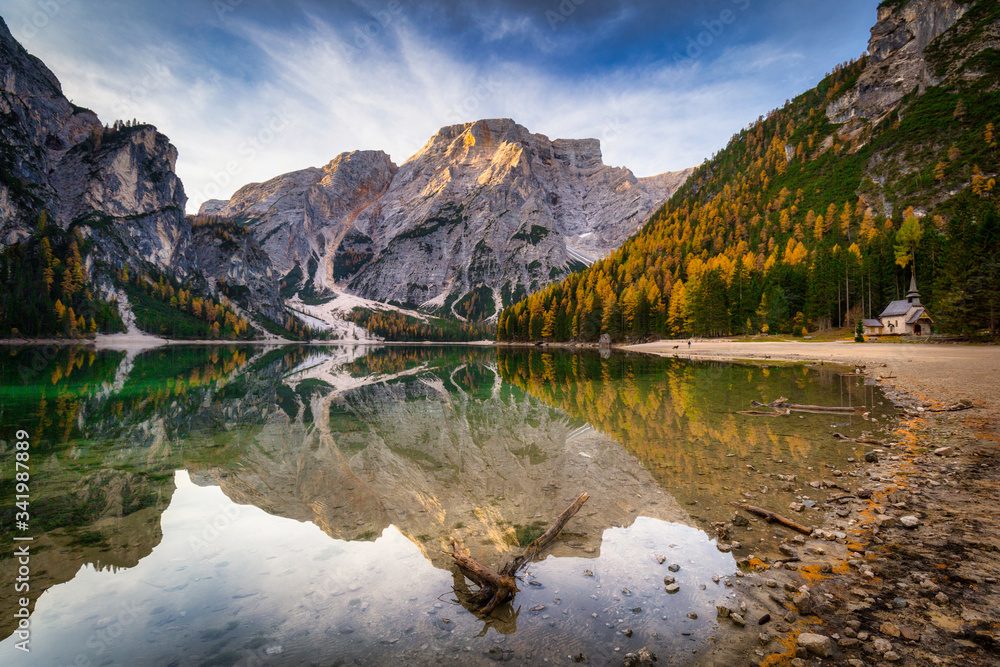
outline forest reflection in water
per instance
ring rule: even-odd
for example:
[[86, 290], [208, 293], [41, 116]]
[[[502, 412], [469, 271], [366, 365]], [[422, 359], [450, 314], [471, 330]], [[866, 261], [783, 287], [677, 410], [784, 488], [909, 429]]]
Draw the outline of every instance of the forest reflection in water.
[[[832, 477], [832, 472], [848, 465], [849, 458], [862, 456], [864, 446], [833, 439], [833, 432], [853, 437], [882, 431], [894, 409], [876, 386], [836, 365], [810, 364], [742, 364], [713, 361], [694, 362], [636, 354], [617, 354], [605, 360], [596, 355], [572, 355], [535, 350], [525, 353], [500, 349], [497, 366], [505, 380], [604, 433], [636, 455], [664, 488], [693, 514], [703, 526], [731, 515], [728, 501], [764, 497], [777, 510], [784, 510], [797, 495], [782, 487], [802, 488], [812, 481]], [[799, 413], [774, 420], [738, 414], [751, 407], [751, 401], [769, 402], [781, 396], [800, 404], [865, 407], [865, 411], [849, 415]], [[798, 477], [793, 485], [778, 479], [777, 475]]]
[[[840, 465], [851, 450], [829, 438], [832, 429], [857, 434], [873, 425], [856, 417], [756, 420], [732, 414], [752, 398], [876, 404], [882, 399], [856, 379], [818, 368], [698, 364], [636, 356], [451, 347], [323, 348], [183, 347], [134, 354], [74, 349], [43, 357], [31, 348], [11, 351], [0, 365], [0, 418], [6, 428], [25, 428], [33, 434], [33, 597], [38, 643], [30, 664], [69, 664], [76, 658], [167, 664], [182, 645], [185, 664], [235, 664], [255, 656], [279, 663], [304, 659], [373, 661], [422, 654], [428, 664], [448, 656], [468, 662], [513, 656], [529, 662], [580, 651], [595, 657], [648, 644], [668, 653], [697, 647], [713, 627], [711, 605], [727, 592], [711, 578], [733, 572], [734, 558], [717, 550], [705, 523], [730, 515], [726, 503], [746, 492], [761, 493], [747, 464], [806, 476], [809, 466]], [[542, 562], [531, 565], [515, 604], [485, 623], [454, 603], [451, 567], [442, 550], [449, 535], [459, 534], [483, 562], [500, 563], [585, 489], [593, 497]], [[657, 553], [681, 564], [682, 593], [667, 595]], [[123, 626], [115, 610], [138, 610], [115, 643], [95, 640], [103, 628]], [[12, 486], [3, 480], [3, 525], [13, 516]], [[3, 590], [0, 605], [11, 611], [15, 601]], [[5, 579], [14, 562], [6, 557], [0, 564]], [[5, 612], [3, 636], [13, 631]]]

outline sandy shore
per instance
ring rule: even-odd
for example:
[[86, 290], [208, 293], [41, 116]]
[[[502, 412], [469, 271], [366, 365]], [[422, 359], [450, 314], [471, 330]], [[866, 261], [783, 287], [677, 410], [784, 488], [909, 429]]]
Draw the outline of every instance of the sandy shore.
[[[841, 363], [862, 368], [900, 408], [901, 416], [888, 441], [870, 444], [865, 458], [838, 470], [816, 471], [814, 480], [795, 480], [802, 493], [826, 498], [813, 509], [772, 507], [766, 493], [751, 501], [816, 528], [806, 537], [751, 517], [747, 529], [729, 525], [719, 529], [749, 543], [763, 529], [782, 539], [781, 551], [791, 559], [785, 562], [739, 553], [741, 569], [719, 611], [719, 626], [712, 648], [694, 662], [701, 665], [852, 665], [1000, 665], [1000, 471], [1000, 346], [891, 343], [693, 341], [690, 349], [686, 340], [628, 346], [631, 351], [693, 359], [801, 360]], [[966, 398], [976, 407], [959, 411], [935, 411]], [[776, 484], [768, 471], [757, 471], [762, 484]]]

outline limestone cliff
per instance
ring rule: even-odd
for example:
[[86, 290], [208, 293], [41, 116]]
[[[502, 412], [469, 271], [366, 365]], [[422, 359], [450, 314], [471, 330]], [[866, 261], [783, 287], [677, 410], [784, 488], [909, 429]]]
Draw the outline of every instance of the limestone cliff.
[[[865, 171], [859, 192], [879, 215], [891, 216], [903, 200], [914, 206], [920, 216], [941, 202], [948, 200], [968, 186], [968, 176], [957, 177], [966, 161], [991, 173], [989, 156], [980, 155], [976, 142], [961, 141], [963, 126], [982, 125], [970, 132], [982, 132], [986, 122], [991, 122], [989, 91], [996, 89], [995, 53], [1000, 46], [1000, 27], [995, 3], [984, 0], [890, 0], [879, 5], [877, 22], [871, 31], [868, 53], [858, 79], [830, 101], [826, 108], [827, 118], [836, 125], [835, 135], [828, 136], [821, 150], [835, 144], [854, 144], [850, 152], [866, 151]], [[922, 119], [926, 127], [911, 131], [899, 141], [886, 141], [886, 135], [909, 119]], [[915, 175], [937, 163], [937, 177], [920, 180]], [[964, 104], [975, 106], [965, 117]], [[900, 150], [900, 142], [907, 144], [907, 150]]]
[[241, 188], [229, 202], [207, 202], [201, 211], [245, 220], [290, 286], [289, 291], [326, 292], [338, 285], [366, 298], [410, 304], [461, 317], [489, 317], [517, 294], [531, 291], [614, 250], [644, 222], [649, 212], [684, 183], [689, 170], [640, 179], [627, 169], [605, 166], [598, 140], [550, 140], [504, 118], [444, 127], [398, 169], [383, 152], [344, 153], [322, 169], [307, 169]]
[[30, 238], [43, 211], [59, 227], [73, 230], [94, 241], [92, 254], [86, 258], [86, 273], [104, 299], [122, 298], [111, 284], [115, 269], [149, 267], [216, 295], [219, 280], [248, 289], [247, 307], [280, 321], [284, 311], [268, 259], [251, 236], [234, 239], [224, 254], [219, 253], [219, 244], [203, 237], [201, 243], [184, 212], [187, 200], [182, 183], [175, 173], [177, 150], [153, 125], [117, 122], [106, 128], [93, 112], [73, 105], [63, 95], [59, 81], [40, 60], [27, 53], [0, 18], [0, 250]]
[[829, 105], [827, 114], [833, 122], [841, 123], [857, 118], [877, 120], [896, 106], [905, 95], [915, 90], [922, 93], [926, 88], [941, 83], [924, 54], [927, 47], [965, 15], [972, 3], [955, 0], [910, 0], [906, 2], [884, 2], [879, 6], [876, 26], [871, 29], [868, 66], [850, 91]]
[[246, 221], [281, 277], [295, 272], [290, 282], [296, 287], [311, 285], [322, 288], [370, 257], [370, 240], [363, 230], [369, 229], [370, 206], [385, 192], [398, 168], [382, 151], [359, 151], [342, 154], [322, 168], [311, 168], [279, 176], [264, 183], [247, 185], [236, 192], [229, 202], [211, 201], [202, 206], [201, 213]]
[[178, 151], [151, 125], [104, 127], [93, 112], [73, 105], [63, 96], [59, 82], [40, 60], [28, 54], [15, 40], [0, 19], [0, 111], [4, 115], [0, 124], [0, 168], [5, 176], [0, 181], [0, 242], [5, 246], [27, 237], [35, 217], [44, 209], [64, 229], [75, 223], [90, 223], [84, 233], [94, 233], [99, 227], [109, 243], [97, 244], [105, 259], [120, 264], [128, 256], [135, 256], [167, 271], [178, 265], [178, 256], [186, 253], [191, 233], [182, 226], [186, 201], [183, 187], [174, 171]]

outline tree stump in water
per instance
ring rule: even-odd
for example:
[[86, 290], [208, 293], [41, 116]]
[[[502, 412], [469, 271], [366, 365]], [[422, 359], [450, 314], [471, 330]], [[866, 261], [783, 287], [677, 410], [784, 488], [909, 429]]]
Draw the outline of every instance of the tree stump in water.
[[590, 494], [582, 493], [556, 520], [543, 534], [529, 544], [524, 551], [497, 571], [474, 560], [461, 541], [453, 537], [451, 540], [453, 548], [451, 555], [462, 574], [478, 586], [480, 590], [471, 597], [472, 603], [479, 607], [479, 614], [488, 615], [498, 606], [512, 600], [519, 590], [516, 584], [516, 573], [541, 552], [547, 545], [553, 541], [569, 519], [573, 517], [588, 499]]

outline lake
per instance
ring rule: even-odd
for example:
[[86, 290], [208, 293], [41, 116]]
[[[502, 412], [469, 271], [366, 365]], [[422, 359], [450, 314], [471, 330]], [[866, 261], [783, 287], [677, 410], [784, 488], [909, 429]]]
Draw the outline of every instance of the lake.
[[[819, 524], [821, 510], [789, 511], [794, 501], [819, 508], [840, 491], [812, 488], [810, 481], [837, 480], [865, 448], [831, 436], [873, 434], [891, 425], [892, 407], [877, 389], [842, 367], [800, 364], [742, 365], [613, 353], [454, 347], [175, 346], [141, 353], [38, 347], [0, 349], [0, 453], [11, 462], [18, 428], [30, 434], [30, 519], [27, 531], [16, 530], [14, 466], [3, 466], [1, 580], [15, 581], [14, 534], [30, 538], [30, 641], [31, 655], [14, 649], [18, 596], [9, 584], [0, 593], [0, 651], [5, 665], [494, 664], [562, 664], [582, 654], [593, 664], [606, 664], [646, 645], [666, 664], [686, 664], [699, 655], [715, 628], [715, 605], [726, 599], [742, 558], [777, 557], [775, 528], [756, 521], [721, 538], [714, 525], [733, 519], [732, 501], [744, 501]], [[523, 570], [516, 600], [483, 620], [467, 608], [469, 585], [451, 565], [449, 537], [460, 537], [477, 560], [497, 568], [534, 538], [583, 491], [591, 497], [540, 559]], [[781, 396], [806, 404], [866, 406], [866, 415], [795, 414], [769, 419], [737, 413]], [[674, 576], [681, 590], [668, 594], [663, 577]]]

